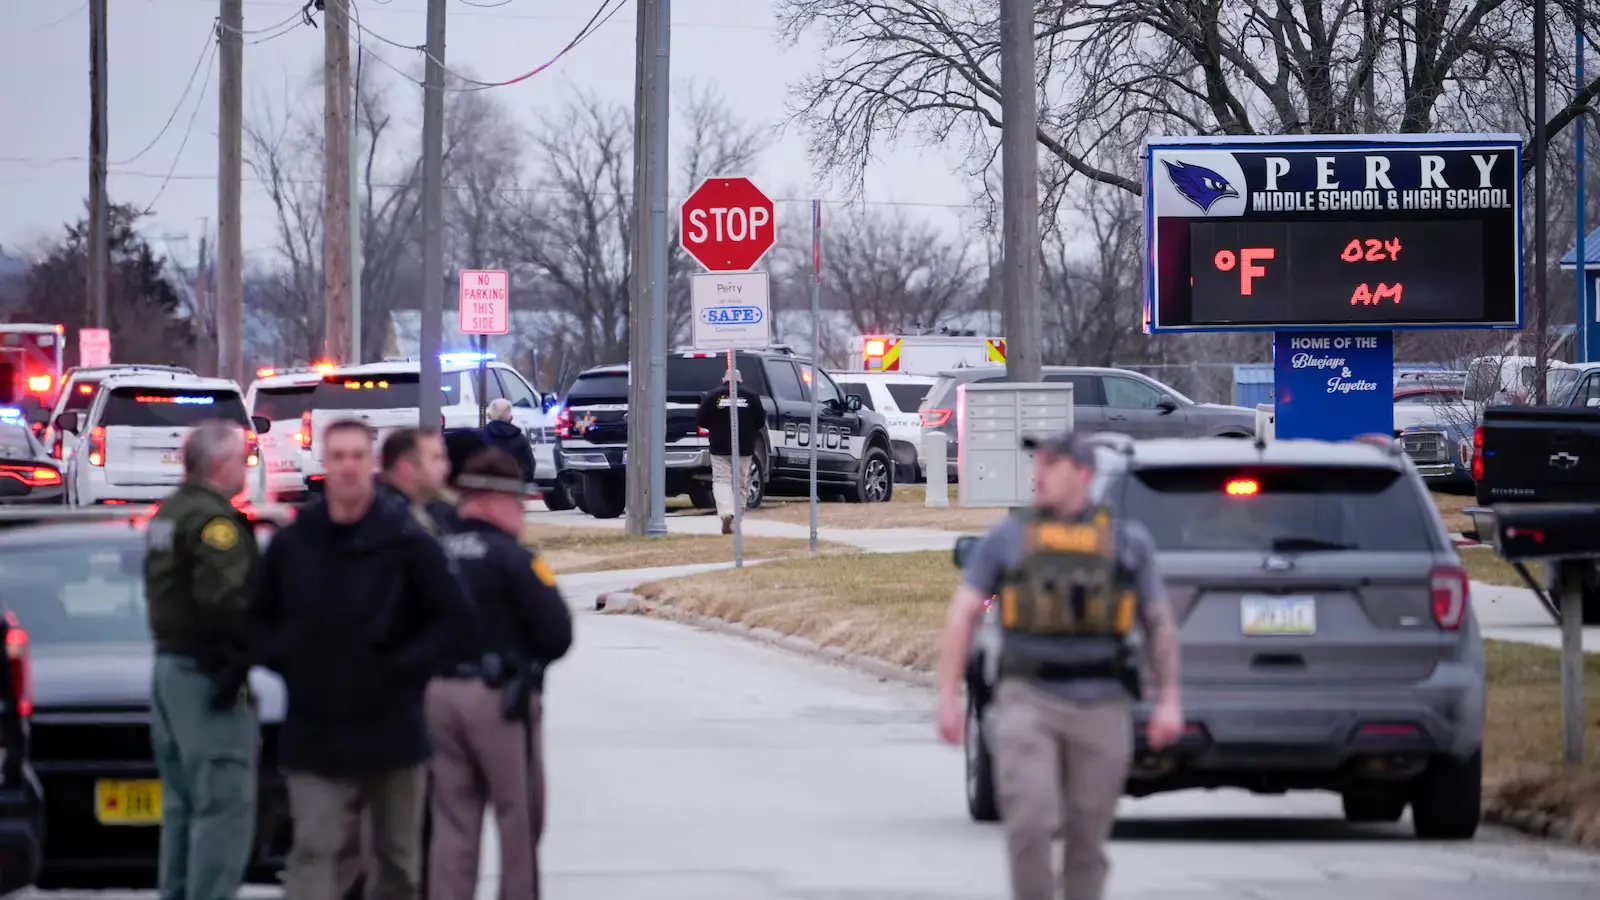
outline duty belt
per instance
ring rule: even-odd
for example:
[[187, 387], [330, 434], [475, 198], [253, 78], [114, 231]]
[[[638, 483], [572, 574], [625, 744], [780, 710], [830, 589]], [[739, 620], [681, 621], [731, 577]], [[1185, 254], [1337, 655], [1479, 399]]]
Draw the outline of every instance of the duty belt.
[[1087, 664], [1071, 664], [1009, 660], [1002, 663], [1001, 674], [1050, 681], [1101, 679], [1121, 680], [1127, 676], [1128, 668], [1124, 663], [1116, 661]]
[[455, 679], [479, 679], [483, 677], [483, 667], [477, 662], [460, 662], [446, 666], [440, 677]]

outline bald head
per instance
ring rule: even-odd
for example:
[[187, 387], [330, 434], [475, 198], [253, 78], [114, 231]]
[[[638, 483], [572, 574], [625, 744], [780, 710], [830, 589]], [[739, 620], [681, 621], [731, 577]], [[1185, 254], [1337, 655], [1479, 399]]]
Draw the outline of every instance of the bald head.
[[503, 397], [492, 401], [487, 408], [487, 416], [492, 421], [510, 422], [513, 418], [513, 406], [511, 402]]
[[244, 489], [246, 483], [247, 461], [247, 448], [243, 429], [236, 423], [218, 420], [208, 420], [192, 429], [183, 441], [182, 458], [186, 480], [206, 485], [229, 497], [236, 495]]

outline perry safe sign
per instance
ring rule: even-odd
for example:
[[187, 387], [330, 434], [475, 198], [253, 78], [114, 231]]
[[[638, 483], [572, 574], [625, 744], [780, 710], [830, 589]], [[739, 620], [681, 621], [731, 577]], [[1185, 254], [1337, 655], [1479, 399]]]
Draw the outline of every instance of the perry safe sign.
[[1521, 326], [1521, 139], [1514, 135], [1399, 135], [1374, 137], [1310, 136], [1255, 138], [1151, 138], [1145, 144], [1147, 331], [1451, 328], [1515, 328]]

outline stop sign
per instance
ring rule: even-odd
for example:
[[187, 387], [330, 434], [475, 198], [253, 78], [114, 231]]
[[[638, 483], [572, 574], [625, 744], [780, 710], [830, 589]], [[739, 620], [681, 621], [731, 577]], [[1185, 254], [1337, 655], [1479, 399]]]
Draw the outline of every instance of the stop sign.
[[749, 271], [774, 245], [774, 207], [772, 202], [746, 177], [719, 177], [705, 180], [685, 200], [681, 211], [680, 242], [683, 249], [710, 272]]

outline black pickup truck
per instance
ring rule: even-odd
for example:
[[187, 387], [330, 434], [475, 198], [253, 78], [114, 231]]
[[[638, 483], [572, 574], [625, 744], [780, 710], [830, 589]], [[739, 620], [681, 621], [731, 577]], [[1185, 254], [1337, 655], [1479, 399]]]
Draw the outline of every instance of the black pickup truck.
[[[1559, 406], [1496, 406], [1487, 408], [1474, 434], [1471, 463], [1477, 506], [1468, 509], [1480, 537], [1486, 539], [1498, 531], [1492, 505], [1517, 504], [1600, 504], [1600, 408], [1584, 405]], [[1584, 624], [1600, 624], [1600, 564], [1595, 564], [1584, 581]]]

